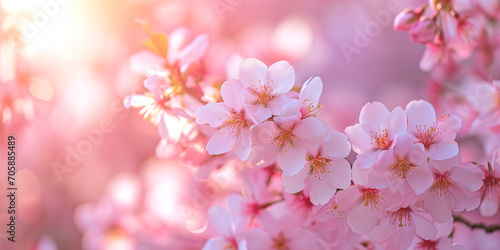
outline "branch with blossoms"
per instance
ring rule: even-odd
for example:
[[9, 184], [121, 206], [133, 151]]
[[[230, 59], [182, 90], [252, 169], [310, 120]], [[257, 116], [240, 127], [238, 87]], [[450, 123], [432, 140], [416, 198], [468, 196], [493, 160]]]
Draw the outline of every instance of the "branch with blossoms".
[[[438, 248], [463, 249], [449, 238], [454, 221], [462, 222], [472, 228], [497, 229], [495, 225], [472, 224], [454, 214], [458, 212], [478, 210], [484, 216], [495, 216], [498, 212], [500, 196], [500, 160], [498, 147], [488, 168], [481, 164], [463, 162], [456, 139], [458, 133], [482, 122], [492, 122], [477, 115], [473, 122], [465, 121], [463, 114], [437, 112], [432, 104], [424, 100], [413, 100], [405, 106], [389, 110], [384, 104], [377, 102], [368, 103], [361, 109], [358, 123], [340, 132], [333, 130], [321, 116], [324, 107], [319, 104], [323, 83], [319, 77], [311, 77], [303, 83], [300, 91], [292, 90], [296, 82], [294, 68], [284, 60], [268, 66], [253, 57], [239, 62], [237, 74], [217, 87], [206, 79], [202, 59], [208, 47], [208, 39], [204, 34], [190, 40], [188, 30], [176, 29], [168, 36], [153, 32], [145, 26], [150, 38], [141, 42], [148, 50], [132, 56], [132, 67], [148, 77], [144, 82], [145, 94], [128, 96], [124, 102], [125, 107], [141, 108], [140, 114], [157, 126], [161, 140], [156, 149], [157, 157], [165, 160], [177, 158], [196, 168], [200, 177], [208, 177], [214, 169], [223, 168], [227, 161], [237, 158], [241, 166], [242, 193], [229, 195], [226, 207], [215, 205], [208, 212], [211, 237], [207, 239], [204, 249], [299, 249], [375, 247], [393, 249], [421, 248], [425, 249]], [[460, 25], [461, 15], [444, 2], [434, 1], [413, 12], [406, 11], [396, 19], [396, 28], [411, 29], [413, 39], [443, 50], [456, 50], [447, 42], [444, 24], [456, 20]], [[357, 154], [352, 166], [346, 159], [352, 149]], [[489, 97], [477, 101], [480, 108]], [[492, 92], [499, 90], [488, 85], [485, 89]], [[424, 17], [430, 11], [431, 18]]]

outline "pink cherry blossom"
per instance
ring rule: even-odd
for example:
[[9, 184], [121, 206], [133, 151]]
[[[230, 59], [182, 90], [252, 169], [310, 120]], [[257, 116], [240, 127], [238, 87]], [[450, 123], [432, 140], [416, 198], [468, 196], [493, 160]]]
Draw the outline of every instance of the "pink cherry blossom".
[[408, 118], [408, 130], [413, 137], [415, 142], [420, 143], [425, 147], [426, 154], [429, 158], [438, 160], [449, 159], [457, 155], [458, 153], [458, 145], [454, 140], [461, 127], [461, 120], [458, 116], [451, 114], [446, 114], [436, 121], [436, 114], [433, 106], [429, 102], [422, 100], [417, 101], [411, 101], [406, 107], [406, 111]]
[[319, 99], [322, 92], [323, 87], [323, 83], [319, 77], [315, 77], [307, 80], [303, 85], [299, 94], [299, 99], [302, 103], [301, 111], [302, 115], [302, 119], [309, 117], [315, 117], [321, 110], [322, 106], [318, 105]]
[[220, 237], [210, 239], [204, 244], [203, 250], [214, 250], [233, 249], [242, 250], [247, 249], [247, 241], [239, 235], [244, 231], [244, 225], [240, 224], [235, 224], [230, 213], [224, 208], [220, 206], [214, 206], [209, 211], [209, 221], [216, 234]]
[[204, 106], [197, 109], [195, 113], [197, 124], [208, 124], [212, 127], [218, 128], [218, 130], [212, 137], [207, 144], [206, 148], [210, 155], [226, 153], [234, 149], [237, 156], [243, 161], [247, 160], [252, 146], [252, 139], [250, 135], [250, 127], [253, 123], [248, 117], [248, 111], [244, 106], [246, 98], [246, 92], [244, 87], [240, 81], [235, 79], [231, 79], [223, 84], [221, 88], [221, 95], [224, 102], [216, 103], [209, 103]]
[[276, 250], [287, 249], [317, 249], [317, 236], [311, 231], [302, 227], [302, 220], [298, 219], [293, 213], [287, 213], [280, 217], [268, 217], [267, 220], [263, 220], [262, 228], [253, 229], [247, 232], [243, 233], [243, 237], [249, 242], [249, 250], [270, 249]]
[[433, 222], [425, 217], [431, 217], [422, 209], [417, 207], [413, 204], [403, 204], [387, 209], [385, 217], [381, 221], [368, 236], [375, 241], [387, 242], [391, 245], [396, 247], [399, 249], [408, 249], [412, 242], [415, 236], [428, 240], [434, 239], [437, 233], [437, 230], [433, 224]]
[[476, 167], [465, 164], [460, 164], [461, 156], [459, 155], [447, 160], [429, 160], [429, 164], [432, 168], [434, 175], [434, 182], [429, 190], [425, 194], [423, 204], [423, 208], [430, 213], [436, 222], [443, 223], [452, 218], [452, 211], [462, 211], [465, 209], [469, 211], [479, 206], [479, 196], [473, 195], [474, 192], [479, 190], [483, 186], [484, 173]]
[[263, 107], [267, 110], [268, 118], [272, 115], [278, 115], [282, 107], [287, 103], [288, 98], [283, 95], [291, 90], [295, 82], [295, 72], [292, 66], [288, 62], [284, 61], [277, 62], [273, 64], [268, 68], [265, 64], [258, 60], [253, 58], [249, 58], [244, 60], [240, 65], [239, 69], [238, 78], [247, 89], [248, 87], [253, 95], [252, 103], [258, 106]]
[[406, 132], [401, 132], [397, 138], [397, 145], [394, 149], [390, 149], [381, 153], [378, 162], [374, 167], [377, 171], [385, 174], [390, 182], [392, 182], [390, 186], [395, 186], [397, 182], [403, 182], [408, 184], [417, 195], [426, 191], [433, 184], [433, 175], [427, 163], [427, 159], [424, 153], [424, 148], [422, 144], [415, 144], [410, 135]]
[[165, 79], [158, 77], [158, 75], [153, 75], [144, 80], [144, 87], [149, 91], [142, 95], [132, 95], [125, 98], [124, 105], [127, 109], [131, 107], [138, 108], [142, 108], [140, 114], [144, 116], [144, 119], [152, 122], [153, 124], [158, 125], [162, 116], [166, 113], [176, 116], [180, 115], [186, 118], [191, 118], [182, 109], [170, 107], [169, 102], [171, 100], [172, 88], [168, 84]]
[[289, 115], [282, 113], [272, 121], [267, 121], [261, 124], [253, 126], [251, 130], [252, 138], [254, 139], [252, 151], [249, 160], [255, 165], [259, 167], [265, 167], [270, 165], [277, 160], [279, 167], [283, 170], [283, 174], [289, 176], [295, 175], [304, 168], [306, 160], [306, 147], [310, 144], [322, 142], [324, 138], [325, 130], [322, 123], [316, 119], [312, 117], [301, 119], [301, 114], [298, 109], [297, 112]]
[[348, 212], [347, 217], [347, 223], [355, 233], [366, 234], [371, 232], [384, 216], [386, 207], [401, 202], [401, 196], [398, 192], [394, 193], [387, 189], [380, 189], [370, 188], [362, 185], [356, 184], [344, 190], [340, 191], [336, 194], [336, 199], [341, 210]]
[[479, 208], [480, 214], [486, 217], [491, 217], [497, 214], [499, 209], [500, 199], [500, 156], [499, 154], [500, 150], [496, 150], [494, 154], [492, 159], [491, 164], [488, 164], [488, 169], [481, 165], [480, 166], [486, 176], [483, 180], [483, 185], [481, 189], [482, 193], [481, 203]]
[[329, 201], [338, 189], [344, 189], [350, 187], [351, 173], [350, 164], [344, 159], [350, 152], [351, 148], [346, 136], [337, 132], [333, 132], [329, 141], [314, 145], [306, 148], [307, 153], [305, 166], [300, 172], [293, 176], [282, 175], [282, 182], [286, 191], [290, 193], [296, 193], [301, 191], [307, 186], [311, 186], [310, 197], [312, 203], [316, 205], [320, 204], [324, 205]]
[[405, 9], [396, 16], [394, 22], [394, 29], [400, 31], [408, 31], [411, 29], [412, 25], [418, 18], [416, 14], [413, 10], [409, 9]]
[[384, 104], [377, 102], [367, 103], [362, 109], [359, 118], [359, 123], [353, 126], [350, 126], [345, 129], [345, 134], [348, 136], [354, 150], [358, 155], [356, 161], [359, 168], [366, 169], [376, 163], [380, 153], [394, 147], [396, 143], [393, 143], [395, 136], [401, 132], [406, 130], [407, 120], [406, 115], [403, 109], [399, 107], [390, 112], [385, 106]]
[[420, 20], [413, 23], [409, 31], [411, 39], [415, 42], [422, 43], [431, 43], [434, 41], [437, 31], [436, 24], [433, 20], [427, 19], [423, 19], [425, 20]]

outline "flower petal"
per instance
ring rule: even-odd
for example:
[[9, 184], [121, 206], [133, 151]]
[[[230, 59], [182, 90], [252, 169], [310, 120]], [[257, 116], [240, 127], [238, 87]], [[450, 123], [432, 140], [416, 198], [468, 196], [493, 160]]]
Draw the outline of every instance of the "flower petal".
[[434, 239], [437, 233], [437, 230], [433, 223], [425, 218], [421, 216], [416, 213], [411, 213], [411, 216], [415, 224], [416, 230], [416, 235], [426, 240], [429, 240]]
[[347, 136], [341, 133], [334, 131], [333, 130], [330, 134], [330, 139], [322, 144], [322, 154], [328, 156], [332, 159], [339, 159], [347, 157], [351, 151], [351, 145], [347, 139]]
[[211, 224], [223, 238], [228, 238], [232, 236], [233, 236], [232, 219], [232, 217], [228, 211], [224, 208], [218, 205], [217, 205], [213, 207], [208, 211], [209, 219], [209, 220]]
[[313, 181], [311, 185], [310, 198], [311, 202], [315, 205], [324, 205], [328, 203], [335, 193], [337, 189], [328, 184], [325, 180], [321, 180], [316, 181]]
[[300, 138], [300, 140], [309, 143], [315, 143], [322, 142], [325, 134], [325, 130], [322, 123], [316, 119], [312, 117], [308, 117], [298, 122], [295, 126], [292, 133], [296, 136]]
[[321, 95], [323, 89], [323, 85], [322, 81], [320, 77], [315, 77], [307, 80], [303, 85], [299, 94], [299, 100], [304, 101], [302, 102], [307, 101], [308, 105], [310, 102], [310, 104], [317, 105]]
[[143, 107], [150, 104], [154, 103], [155, 101], [154, 99], [143, 95], [130, 95], [132, 96], [127, 96], [124, 100], [124, 104], [125, 108], [129, 108], [131, 107], [138, 108]]
[[179, 55], [179, 66], [181, 67], [181, 71], [185, 71], [192, 63], [200, 59], [206, 52], [208, 48], [208, 35], [204, 34], [205, 35], [200, 35], [198, 36], [181, 51]]
[[350, 226], [353, 232], [360, 234], [367, 234], [371, 232], [373, 230], [377, 223], [377, 219], [373, 212], [368, 210], [364, 210], [360, 208], [356, 208], [358, 209], [355, 209], [348, 215], [347, 220], [348, 225]]
[[367, 124], [371, 126], [372, 128], [376, 128], [380, 127], [380, 129], [384, 129], [387, 128], [387, 120], [390, 113], [388, 109], [387, 109], [385, 105], [379, 102], [375, 102], [371, 103], [367, 103], [362, 109], [360, 113], [359, 120], [360, 124]]
[[250, 154], [252, 146], [252, 138], [250, 133], [250, 129], [247, 127], [241, 129], [236, 141], [235, 148], [235, 153], [241, 161], [246, 161], [248, 158]]
[[284, 61], [280, 61], [275, 63], [270, 66], [268, 72], [268, 76], [269, 84], [272, 90], [272, 93], [276, 95], [281, 95], [286, 93], [291, 90], [294, 85], [295, 81], [295, 72], [292, 66], [288, 62]]
[[434, 109], [432, 105], [428, 102], [424, 100], [415, 101], [415, 100], [408, 103], [406, 107], [406, 111], [408, 118], [409, 126], [412, 131], [419, 125], [424, 126], [428, 128], [435, 126], [436, 118], [436, 114]]
[[240, 81], [236, 79], [230, 79], [222, 84], [220, 91], [221, 96], [225, 104], [232, 108], [236, 111], [238, 112], [242, 109], [245, 102], [246, 89]]
[[282, 175], [282, 184], [285, 189], [285, 191], [292, 194], [297, 193], [301, 191], [306, 187], [305, 180], [306, 178], [309, 174], [309, 168], [305, 167], [295, 175], [291, 176]]
[[208, 124], [212, 127], [218, 127], [222, 125], [227, 119], [227, 117], [230, 113], [229, 109], [227, 105], [223, 103], [209, 103], [204, 106], [198, 108], [195, 112], [195, 118], [196, 116], [195, 122], [201, 125], [204, 124]]
[[348, 161], [344, 159], [339, 159], [341, 160], [332, 161], [331, 164], [330, 168], [330, 172], [326, 173], [325, 172], [326, 177], [326, 181], [332, 186], [341, 189], [345, 189], [349, 187], [351, 183], [351, 167]]
[[245, 87], [260, 90], [260, 86], [266, 81], [266, 76], [268, 69], [266, 65], [260, 61], [254, 58], [249, 58], [240, 63], [238, 75], [238, 79], [242, 82]]
[[389, 134], [391, 138], [394, 138], [394, 136], [404, 131], [406, 131], [407, 125], [407, 119], [406, 112], [399, 106], [389, 113], [387, 120], [387, 127]]
[[235, 146], [237, 138], [237, 134], [232, 132], [230, 129], [222, 128], [213, 135], [209, 141], [206, 146], [206, 149], [210, 155], [217, 155], [221, 154], [226, 153], [232, 150]]
[[281, 151], [277, 157], [278, 164], [283, 171], [283, 175], [291, 176], [295, 175], [304, 168], [306, 160], [305, 159], [306, 154], [306, 150], [299, 146], [290, 146], [285, 148]]

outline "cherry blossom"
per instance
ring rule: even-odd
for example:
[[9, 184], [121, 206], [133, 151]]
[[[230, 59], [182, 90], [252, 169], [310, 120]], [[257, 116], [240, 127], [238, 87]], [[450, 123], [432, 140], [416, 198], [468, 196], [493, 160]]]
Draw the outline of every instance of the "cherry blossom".
[[414, 192], [418, 195], [426, 191], [433, 184], [433, 174], [428, 166], [426, 157], [424, 153], [424, 148], [422, 144], [414, 144], [410, 135], [406, 132], [403, 132], [398, 135], [397, 141], [397, 145], [394, 149], [390, 149], [381, 153], [378, 162], [375, 166], [375, 170], [376, 170], [387, 175], [389, 181], [393, 182], [391, 186], [395, 186], [397, 182], [404, 182], [411, 186]]
[[431, 104], [424, 100], [417, 101], [411, 101], [406, 107], [406, 111], [408, 118], [408, 130], [411, 134], [416, 142], [420, 143], [425, 147], [426, 154], [429, 158], [439, 160], [450, 159], [458, 154], [458, 145], [454, 140], [461, 126], [461, 120], [458, 116], [451, 114], [446, 114], [437, 121], [435, 110]]
[[401, 196], [398, 192], [394, 193], [387, 189], [380, 189], [370, 188], [362, 185], [356, 184], [344, 190], [340, 191], [336, 194], [336, 199], [341, 210], [349, 212], [347, 216], [347, 223], [355, 233], [366, 234], [371, 232], [384, 216], [385, 209], [389, 206], [401, 202]]
[[321, 204], [326, 204], [335, 193], [337, 188], [344, 189], [350, 186], [351, 172], [350, 164], [344, 159], [349, 153], [351, 148], [346, 136], [337, 132], [333, 132], [330, 140], [322, 143], [311, 146], [306, 149], [307, 153], [305, 167], [297, 174], [293, 176], [289, 176], [283, 175], [282, 181], [286, 191], [290, 193], [296, 193], [303, 190], [305, 187], [310, 185], [311, 189], [310, 197], [312, 203], [316, 205]]
[[248, 111], [244, 106], [246, 98], [246, 92], [244, 87], [239, 80], [233, 79], [224, 83], [221, 88], [221, 95], [224, 102], [218, 103], [209, 103], [202, 107], [198, 108], [195, 114], [197, 124], [208, 124], [212, 127], [218, 128], [218, 130], [208, 142], [206, 147], [209, 154], [220, 154], [228, 152], [234, 148], [237, 156], [244, 161], [248, 158], [252, 145], [252, 139], [250, 135], [250, 127], [253, 122], [247, 115]]
[[359, 123], [353, 126], [350, 126], [345, 129], [345, 134], [348, 136], [354, 151], [358, 154], [356, 160], [358, 167], [362, 169], [366, 169], [376, 163], [381, 152], [395, 147], [394, 137], [401, 132], [406, 130], [406, 115], [403, 109], [399, 106], [390, 112], [382, 103], [376, 102], [372, 103], [367, 103], [362, 109], [359, 118]]
[[214, 206], [209, 211], [209, 220], [210, 224], [219, 237], [210, 239], [204, 244], [203, 250], [213, 250], [234, 249], [238, 249], [240, 250], [247, 249], [247, 240], [239, 235], [244, 231], [244, 226], [240, 224], [234, 224], [231, 214], [224, 208], [220, 206]]
[[452, 218], [452, 211], [462, 211], [466, 209], [469, 211], [479, 206], [479, 197], [473, 196], [473, 192], [478, 191], [483, 184], [484, 174], [479, 168], [465, 164], [460, 164], [461, 156], [459, 155], [447, 160], [429, 160], [429, 164], [433, 170], [434, 176], [434, 182], [424, 197], [423, 208], [430, 213], [436, 222], [443, 223]]
[[296, 107], [295, 112], [288, 113], [288, 109], [283, 109], [278, 116], [274, 118], [274, 121], [269, 121], [253, 126], [251, 130], [252, 137], [254, 140], [251, 154], [249, 160], [257, 166], [262, 167], [269, 166], [277, 160], [279, 167], [283, 170], [283, 174], [289, 176], [297, 174], [300, 170], [304, 168], [306, 160], [306, 147], [311, 144], [322, 142], [325, 134], [325, 130], [322, 123], [313, 117], [309, 117], [301, 119], [302, 115], [300, 112], [300, 105]]
[[288, 62], [284, 61], [277, 62], [268, 67], [265, 64], [258, 60], [253, 58], [249, 58], [240, 63], [238, 75], [238, 79], [242, 82], [245, 87], [250, 89], [250, 91], [253, 95], [253, 100], [249, 101], [261, 108], [264, 107], [269, 118], [271, 114], [278, 115], [281, 109], [289, 99], [283, 95], [291, 90], [295, 82], [295, 72], [292, 66]]
[[500, 158], [499, 154], [500, 150], [496, 150], [494, 154], [492, 160], [487, 169], [483, 165], [479, 165], [484, 173], [485, 177], [483, 180], [483, 185], [481, 189], [482, 193], [482, 197], [480, 206], [479, 210], [482, 216], [489, 217], [496, 215], [498, 211], [500, 202]]

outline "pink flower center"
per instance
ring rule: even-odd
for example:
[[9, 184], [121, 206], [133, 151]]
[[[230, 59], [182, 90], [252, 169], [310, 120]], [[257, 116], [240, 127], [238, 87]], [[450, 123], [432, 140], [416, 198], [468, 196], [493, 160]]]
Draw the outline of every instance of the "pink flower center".
[[301, 109], [302, 117], [302, 119], [309, 117], [316, 117], [316, 116], [321, 110], [323, 106], [321, 105], [315, 105], [312, 101], [311, 103], [312, 99], [310, 96], [303, 101], [303, 105]]
[[[275, 95], [273, 94], [273, 90], [271, 86], [269, 85], [260, 85], [260, 79], [259, 82], [260, 88], [258, 88], [254, 85], [252, 89], [253, 89], [255, 95], [258, 99], [258, 101], [267, 107], [268, 103], [269, 102], [275, 98]], [[271, 83], [273, 82], [272, 80]]]
[[371, 138], [371, 142], [376, 148], [387, 150], [391, 146], [392, 142], [389, 136], [387, 128], [382, 130], [379, 128], [377, 132], [370, 131]]
[[338, 215], [338, 218], [336, 219], [340, 220], [343, 219], [343, 215], [344, 211], [343, 212], [340, 208], [339, 210], [339, 205], [334, 201], [333, 203], [328, 206], [327, 214], [331, 214], [333, 216]]
[[288, 246], [288, 242], [289, 240], [284, 236], [283, 232], [280, 232], [277, 237], [273, 238], [273, 244], [272, 248], [278, 250], [290, 250], [290, 248]]
[[450, 188], [453, 184], [451, 182], [451, 178], [447, 177], [446, 174], [443, 174], [435, 173], [435, 180], [431, 188], [442, 196], [443, 193], [451, 193]]
[[299, 138], [294, 136], [292, 132], [292, 128], [288, 129], [289, 130], [284, 130], [280, 128], [280, 131], [273, 133], [272, 140], [271, 138], [271, 143], [277, 143], [279, 147], [279, 151], [281, 155], [282, 152], [284, 148], [286, 153], [289, 146], [295, 147], [295, 143]]
[[401, 227], [406, 226], [410, 226], [411, 220], [410, 222], [411, 216], [410, 211], [411, 213], [411, 208], [407, 207], [403, 208], [401, 208], [391, 214], [391, 220], [392, 224], [396, 224], [398, 220], [399, 222], [398, 226]]
[[417, 128], [417, 135], [420, 143], [422, 143], [427, 150], [432, 144], [433, 144], [435, 140], [440, 134], [439, 129], [438, 130], [435, 126], [431, 126], [429, 129], [425, 124], [424, 126], [420, 125], [419, 125], [415, 128]]
[[489, 198], [496, 201], [500, 200], [500, 178], [494, 178], [490, 172], [483, 181], [483, 197], [489, 196]]
[[428, 240], [422, 240], [421, 242], [417, 244], [417, 249], [422, 250], [437, 250], [436, 245], [437, 247], [437, 243], [436, 241]]
[[325, 173], [326, 172], [330, 173], [329, 165], [330, 167], [331, 165], [331, 161], [327, 156], [326, 158], [321, 156], [319, 153], [316, 157], [308, 156], [308, 161], [310, 162], [310, 166], [309, 170], [310, 174], [315, 176], [318, 180], [322, 180], [321, 174]]
[[236, 250], [238, 249], [238, 245], [235, 238], [233, 237], [225, 240], [227, 241], [226, 243], [223, 247], [222, 249], [225, 250]]
[[406, 181], [407, 177], [409, 177], [410, 176], [409, 171], [415, 168], [415, 166], [408, 161], [407, 157], [402, 156], [398, 154], [397, 157], [396, 161], [392, 164], [389, 171], [392, 173], [392, 177], [395, 179], [396, 178]]
[[364, 203], [363, 206], [366, 207], [370, 206], [371, 210], [378, 209], [379, 209], [379, 202], [381, 206], [382, 205], [384, 200], [380, 195], [378, 189], [364, 188], [360, 191], [362, 191], [362, 198], [361, 198]]
[[493, 103], [494, 107], [500, 107], [500, 90], [496, 89], [498, 90], [493, 94], [492, 93]]
[[238, 112], [233, 109], [231, 112], [231, 114], [227, 114], [225, 115], [226, 119], [223, 124], [219, 126], [219, 129], [223, 129], [223, 128], [229, 131], [229, 133], [236, 133], [237, 135], [240, 133], [241, 129], [245, 124], [245, 113], [243, 109], [239, 112]]

